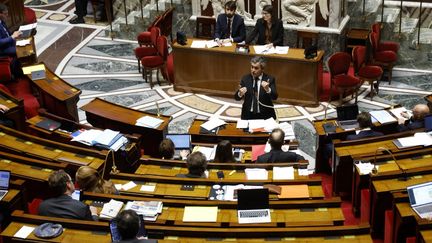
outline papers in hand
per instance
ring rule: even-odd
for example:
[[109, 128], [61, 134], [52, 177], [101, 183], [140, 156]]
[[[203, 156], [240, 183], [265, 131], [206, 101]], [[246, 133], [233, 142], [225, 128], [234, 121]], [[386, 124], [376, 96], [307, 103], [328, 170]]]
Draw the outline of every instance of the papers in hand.
[[384, 110], [377, 110], [375, 111], [371, 111], [369, 112], [371, 116], [373, 116], [376, 120], [382, 124], [393, 122], [397, 122], [396, 118], [393, 117], [388, 111]]
[[123, 202], [114, 200], [115, 199], [111, 199], [108, 203], [105, 203], [101, 212], [100, 213], [100, 217], [103, 218], [113, 218], [117, 216], [124, 204]]
[[247, 180], [267, 180], [268, 178], [268, 172], [266, 169], [258, 168], [248, 168], [244, 170], [246, 171], [245, 172]]
[[22, 32], [21, 37], [26, 38], [30, 37], [31, 33], [33, 29], [36, 29], [37, 25], [37, 23], [31, 23], [33, 24], [29, 24], [20, 26], [18, 31], [21, 31]]
[[226, 122], [217, 118], [212, 118], [206, 122], [202, 124], [201, 123], [201, 127], [209, 131], [210, 131], [216, 128], [217, 127], [221, 126], [227, 123], [224, 123]]
[[149, 116], [145, 116], [138, 119], [137, 120], [135, 125], [140, 126], [151, 128], [155, 128], [159, 127], [159, 125], [163, 123], [163, 120], [161, 119]]
[[183, 221], [184, 222], [217, 222], [217, 218], [218, 208], [217, 206], [208, 206], [210, 207], [204, 206], [186, 206], [184, 210]]

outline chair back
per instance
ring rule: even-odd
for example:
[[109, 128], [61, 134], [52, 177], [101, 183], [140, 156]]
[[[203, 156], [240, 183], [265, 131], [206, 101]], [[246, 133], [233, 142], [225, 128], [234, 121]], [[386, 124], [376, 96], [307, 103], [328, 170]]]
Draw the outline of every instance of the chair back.
[[348, 53], [344, 52], [335, 52], [329, 59], [327, 64], [331, 75], [331, 78], [340, 74], [347, 74], [349, 70], [351, 59], [350, 55]]
[[372, 56], [373, 57], [375, 58], [375, 55], [378, 50], [379, 43], [378, 34], [374, 32], [371, 32], [369, 35], [370, 42], [371, 46], [371, 50]]
[[0, 82], [7, 82], [11, 81], [12, 77], [12, 74], [10, 66], [11, 62], [11, 59], [8, 57], [0, 57]]
[[318, 44], [318, 38], [319, 34], [318, 32], [302, 31], [297, 31], [297, 48], [301, 48], [305, 49], [313, 45], [317, 46]]
[[366, 62], [366, 47], [362, 46], [355, 46], [352, 51], [353, 66], [354, 68], [355, 73], [357, 74], [360, 69]]
[[161, 34], [161, 32], [159, 28], [154, 26], [150, 29], [151, 37], [150, 35], [151, 39], [151, 42], [154, 47], [158, 46], [157, 45], [157, 40], [158, 38]]
[[157, 27], [160, 28], [162, 17], [163, 16], [160, 15], [156, 16], [152, 23], [148, 26], [147, 31], [151, 31], [152, 26], [153, 27]]
[[215, 18], [211, 17], [207, 17], [201, 16], [202, 17], [197, 17], [196, 22], [196, 38], [211, 39], [215, 38], [214, 37], [216, 22]]
[[375, 23], [373, 24], [372, 24], [371, 28], [372, 32], [377, 34], [378, 43], [380, 41], [381, 27], [380, 23]]
[[158, 37], [157, 42], [157, 50], [160, 56], [163, 58], [164, 62], [166, 62], [168, 55], [168, 50], [167, 37], [162, 35]]
[[161, 34], [165, 36], [171, 36], [172, 34], [172, 28], [173, 14], [174, 8], [170, 8], [163, 14], [161, 24]]

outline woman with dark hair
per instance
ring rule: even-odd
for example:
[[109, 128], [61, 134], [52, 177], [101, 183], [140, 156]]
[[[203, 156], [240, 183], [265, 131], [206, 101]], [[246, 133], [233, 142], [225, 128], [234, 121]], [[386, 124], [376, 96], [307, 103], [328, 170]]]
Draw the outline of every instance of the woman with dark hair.
[[214, 162], [221, 163], [234, 163], [236, 162], [232, 151], [232, 144], [227, 140], [223, 140], [219, 142], [216, 148]]
[[258, 19], [254, 28], [250, 35], [246, 39], [246, 43], [249, 44], [258, 36], [258, 40], [256, 42], [257, 45], [264, 45], [273, 44], [273, 46], [283, 46], [283, 37], [284, 33], [283, 24], [281, 20], [276, 18], [277, 14], [273, 13], [273, 9], [272, 5], [265, 5], [262, 10], [262, 18]]

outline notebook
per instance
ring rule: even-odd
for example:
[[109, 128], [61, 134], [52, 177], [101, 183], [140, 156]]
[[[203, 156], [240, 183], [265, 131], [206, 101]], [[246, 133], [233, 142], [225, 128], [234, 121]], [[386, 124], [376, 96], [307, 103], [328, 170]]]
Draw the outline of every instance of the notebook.
[[36, 125], [36, 126], [46, 130], [53, 131], [57, 129], [61, 126], [61, 123], [47, 118], [42, 118], [44, 119], [34, 125]]
[[166, 137], [167, 139], [171, 139], [173, 141], [175, 148], [175, 152], [174, 156], [175, 158], [179, 158], [180, 156], [180, 151], [183, 150], [189, 150], [191, 145], [190, 139], [190, 135], [188, 134], [167, 134]]
[[7, 193], [9, 188], [10, 178], [10, 171], [0, 170], [0, 202]]
[[36, 80], [45, 79], [46, 77], [45, 70], [34, 70], [36, 71], [32, 71], [31, 74], [31, 78], [32, 80]]
[[238, 205], [238, 218], [239, 224], [258, 223], [270, 223], [271, 221], [269, 206], [269, 192], [267, 188], [263, 189], [255, 189], [239, 190], [237, 191]]
[[358, 112], [358, 105], [354, 104], [352, 105], [341, 106], [337, 107], [337, 122], [340, 127], [345, 130], [354, 129], [358, 128], [357, 118]]
[[407, 191], [409, 196], [410, 203], [413, 210], [422, 218], [427, 218], [432, 217], [432, 182], [429, 182], [425, 183], [412, 186], [407, 187]]

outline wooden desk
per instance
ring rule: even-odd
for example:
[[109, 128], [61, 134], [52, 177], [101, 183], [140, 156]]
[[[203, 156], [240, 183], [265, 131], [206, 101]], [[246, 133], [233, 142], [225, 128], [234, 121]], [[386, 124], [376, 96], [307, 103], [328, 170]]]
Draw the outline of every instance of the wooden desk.
[[16, 46], [16, 51], [17, 57], [21, 64], [24, 66], [32, 65], [37, 63], [37, 56], [34, 38], [35, 37], [31, 36], [27, 38], [24, 40], [29, 40], [30, 44], [23, 46]]
[[384, 218], [384, 214], [385, 210], [391, 209], [392, 205], [392, 197], [391, 193], [396, 191], [400, 191], [402, 192], [406, 191], [406, 187], [422, 183], [428, 182], [432, 180], [432, 174], [425, 175], [420, 175], [411, 177], [408, 181], [401, 181], [397, 179], [392, 179], [380, 180], [372, 181], [371, 186], [371, 216], [370, 220], [371, 226], [371, 233], [379, 238], [383, 238]]
[[[239, 82], [244, 75], [250, 73], [250, 59], [256, 55], [252, 45], [250, 48], [250, 54], [235, 53], [235, 45], [228, 47], [219, 47], [208, 49], [195, 49], [190, 47], [194, 39], [190, 38], [184, 47], [175, 42], [173, 46], [175, 73], [175, 90], [229, 97], [233, 98], [235, 92], [238, 88]], [[266, 73], [276, 78], [276, 85], [279, 96], [278, 101], [286, 103], [314, 106], [318, 105], [319, 99], [319, 93], [322, 77], [322, 65], [323, 51], [318, 51], [318, 56], [313, 59], [304, 59], [304, 49], [290, 48], [288, 54], [282, 55], [270, 54], [272, 55], [265, 55], [267, 59]]]
[[4, 113], [5, 117], [13, 121], [16, 129], [22, 131], [24, 131], [25, 127], [25, 116], [23, 99], [18, 99], [0, 89], [0, 104], [7, 106], [9, 108], [8, 112]]
[[[159, 155], [158, 149], [160, 142], [164, 139], [168, 129], [168, 124], [171, 120], [171, 116], [162, 116], [158, 117], [152, 114], [132, 109], [103, 100], [99, 98], [97, 98], [80, 108], [86, 112], [87, 121], [94, 126], [100, 128], [105, 129], [107, 128], [128, 134], [135, 133], [142, 135], [141, 140], [142, 138], [141, 144], [145, 154], [154, 157], [158, 157]], [[135, 125], [137, 120], [138, 119], [145, 116], [152, 116], [163, 120], [163, 123], [156, 128], [148, 128]]]
[[[77, 106], [79, 99], [79, 95], [81, 94], [81, 90], [71, 85], [59, 77], [45, 65], [42, 63], [45, 66], [46, 78], [37, 80], [32, 80], [32, 82], [37, 88], [39, 95], [41, 106], [49, 112], [62, 117], [79, 122]], [[29, 77], [31, 81], [31, 73]]]
[[369, 29], [365, 29], [353, 28], [354, 29], [350, 29], [346, 35], [346, 51], [351, 54], [352, 49], [356, 46], [366, 46], [368, 41], [369, 41], [369, 34], [370, 30]]
[[2, 215], [2, 221], [0, 222], [0, 226], [2, 229], [7, 225], [8, 225], [11, 220], [10, 214], [11, 216], [11, 214], [14, 210], [23, 209], [24, 203], [23, 196], [21, 191], [16, 189], [9, 189], [8, 192], [0, 202], [0, 211]]

